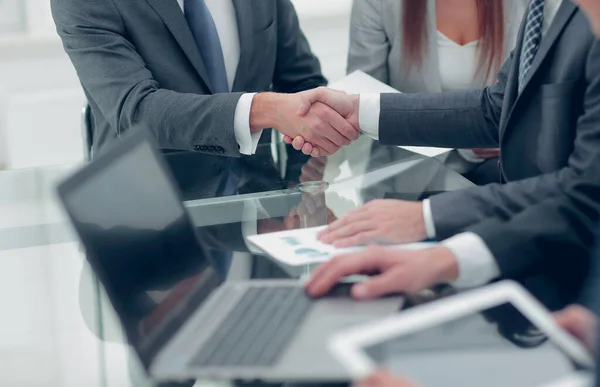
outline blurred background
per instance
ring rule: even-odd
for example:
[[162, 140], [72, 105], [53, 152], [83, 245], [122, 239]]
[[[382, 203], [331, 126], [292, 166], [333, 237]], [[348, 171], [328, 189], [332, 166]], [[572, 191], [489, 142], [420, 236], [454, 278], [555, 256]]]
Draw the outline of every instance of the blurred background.
[[[37, 199], [45, 196], [54, 179], [65, 172], [59, 166], [55, 169], [46, 167], [76, 163], [84, 159], [80, 129], [84, 96], [73, 68], [61, 45], [51, 18], [49, 0], [0, 0], [0, 175], [0, 214], [0, 229], [27, 227], [41, 217], [53, 219], [55, 214]], [[123, 346], [115, 344], [101, 345], [83, 319], [79, 306], [80, 278], [83, 260], [74, 244], [56, 244], [42, 249], [34, 247], [15, 249], [9, 232], [2, 232], [0, 243], [0, 300], [2, 320], [0, 324], [0, 386], [13, 387], [43, 386], [47, 387], [130, 386], [130, 371]], [[342, 78], [345, 73], [351, 0], [293, 0], [300, 18], [302, 27], [310, 42], [314, 53], [319, 56], [325, 76], [331, 81]]]
[[[80, 134], [80, 110], [84, 102], [84, 96], [73, 68], [62, 47], [51, 17], [49, 0], [0, 0], [0, 169], [18, 169], [63, 164], [81, 160], [83, 156]], [[310, 42], [314, 53], [320, 58], [324, 75], [332, 82], [345, 75], [351, 0], [293, 0], [300, 18], [302, 27]]]

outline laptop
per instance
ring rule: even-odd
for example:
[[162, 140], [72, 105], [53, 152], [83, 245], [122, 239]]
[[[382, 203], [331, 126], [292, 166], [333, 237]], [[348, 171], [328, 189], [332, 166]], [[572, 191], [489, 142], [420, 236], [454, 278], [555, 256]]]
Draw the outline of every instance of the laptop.
[[209, 379], [283, 381], [346, 381], [351, 375], [327, 350], [327, 338], [341, 329], [371, 321], [397, 312], [403, 304], [403, 297], [397, 296], [366, 302], [355, 302], [349, 296], [348, 285], [341, 285], [325, 298], [317, 300], [308, 298], [298, 280], [257, 280], [226, 282], [217, 258], [226, 254], [211, 255], [199, 238], [184, 207], [173, 178], [150, 133], [140, 132], [125, 137], [116, 147], [69, 178], [57, 187], [59, 196], [85, 249], [87, 259], [103, 286], [118, 316], [128, 342], [139, 357], [149, 376], [157, 380]]

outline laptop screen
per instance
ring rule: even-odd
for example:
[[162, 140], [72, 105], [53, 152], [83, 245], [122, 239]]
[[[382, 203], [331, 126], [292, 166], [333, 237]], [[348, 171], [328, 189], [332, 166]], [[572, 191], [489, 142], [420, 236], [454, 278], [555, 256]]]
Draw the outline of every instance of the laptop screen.
[[82, 170], [59, 188], [62, 199], [84, 246], [88, 260], [103, 284], [120, 319], [130, 344], [136, 349], [146, 368], [160, 349], [177, 331], [189, 316], [222, 281], [199, 244], [193, 228], [169, 173], [152, 144], [144, 135], [126, 140], [113, 152]]

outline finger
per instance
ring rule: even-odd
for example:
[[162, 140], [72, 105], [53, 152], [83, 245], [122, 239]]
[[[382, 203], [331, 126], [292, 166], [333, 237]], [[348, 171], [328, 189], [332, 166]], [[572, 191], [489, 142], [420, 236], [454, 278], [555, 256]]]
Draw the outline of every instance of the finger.
[[364, 387], [414, 387], [415, 385], [409, 381], [402, 379], [397, 378], [388, 372], [383, 370], [378, 370], [372, 374], [366, 379], [364, 381]]
[[306, 155], [310, 155], [313, 150], [313, 145], [310, 143], [307, 142], [303, 144], [302, 148], [301, 148], [303, 153]]
[[339, 113], [326, 105], [317, 102], [310, 111], [324, 124], [318, 125], [313, 128], [321, 137], [325, 137], [335, 144], [340, 147], [349, 145], [356, 130], [353, 126], [348, 123]]
[[308, 214], [311, 215], [316, 213], [317, 207], [312, 198], [308, 197], [307, 197], [302, 200], [301, 204], [305, 207]]
[[345, 117], [351, 114], [353, 109], [352, 102], [348, 95], [345, 93], [323, 87], [315, 90], [313, 95], [316, 100], [330, 107], [338, 112]]
[[325, 295], [329, 291], [343, 278], [350, 275], [361, 274], [367, 272], [373, 272], [380, 271], [386, 263], [381, 255], [372, 260], [373, 256], [377, 254], [378, 248], [370, 248], [360, 252], [344, 255], [336, 257], [331, 261], [326, 268], [314, 274], [306, 289], [311, 296], [318, 297]]
[[327, 158], [326, 157], [323, 157], [319, 158], [314, 158], [310, 159], [307, 163], [310, 167], [320, 172], [323, 172], [327, 162]]
[[292, 144], [293, 140], [290, 136], [284, 135], [283, 140], [286, 144]]
[[329, 155], [333, 154], [338, 151], [340, 147], [338, 146], [330, 140], [328, 138], [320, 136], [316, 138], [316, 139], [312, 141], [313, 147], [316, 146], [321, 150], [324, 151], [324, 155]]
[[363, 206], [359, 208], [351, 211], [347, 215], [333, 223], [328, 227], [324, 230], [319, 233], [318, 237], [322, 242], [329, 243], [331, 242], [329, 235], [345, 227], [350, 224], [355, 223], [361, 222], [368, 219]]
[[298, 229], [299, 227], [299, 219], [297, 215], [295, 214], [291, 214], [290, 212], [290, 215], [284, 219], [284, 228], [287, 230]]
[[343, 136], [346, 141], [346, 143], [340, 145], [345, 146], [350, 144], [350, 143], [358, 138], [360, 134], [358, 130], [336, 111], [329, 109], [324, 113], [324, 117], [331, 126], [336, 129], [339, 134]]
[[309, 279], [305, 284], [303, 288], [307, 289], [312, 286], [313, 283], [319, 278], [323, 275], [323, 272], [327, 271], [330, 266], [332, 265], [332, 261], [330, 261], [319, 265], [313, 270]]
[[321, 157], [321, 155], [327, 153], [323, 151], [316, 147], [314, 147], [310, 157], [317, 158]]
[[295, 150], [299, 150], [297, 151], [303, 150], [303, 146], [305, 145], [305, 140], [303, 137], [299, 136], [298, 136], [294, 138], [292, 144]]
[[307, 164], [305, 164], [301, 169], [301, 173], [300, 180], [304, 182], [307, 181], [320, 181], [323, 175], [323, 174], [316, 171], [311, 167]]
[[366, 300], [378, 298], [387, 295], [400, 292], [405, 290], [405, 285], [402, 281], [403, 273], [400, 267], [397, 269], [392, 269], [381, 274], [373, 277], [362, 283], [354, 285], [351, 290], [353, 298], [360, 300]]
[[562, 327], [573, 335], [579, 338], [584, 338], [586, 335], [588, 330], [592, 330], [596, 322], [594, 315], [588, 310], [578, 305], [572, 305], [554, 314], [554, 318], [557, 324]]
[[341, 226], [337, 226], [331, 225], [330, 228], [335, 228], [327, 234], [322, 237], [321, 241], [325, 243], [331, 243], [335, 244], [337, 242], [367, 231], [373, 231], [375, 227], [372, 220], [368, 219], [362, 219], [352, 222], [346, 222]]
[[341, 238], [333, 242], [334, 247], [341, 248], [358, 246], [377, 243], [384, 241], [384, 239], [374, 229], [369, 231], [364, 231], [351, 236]]

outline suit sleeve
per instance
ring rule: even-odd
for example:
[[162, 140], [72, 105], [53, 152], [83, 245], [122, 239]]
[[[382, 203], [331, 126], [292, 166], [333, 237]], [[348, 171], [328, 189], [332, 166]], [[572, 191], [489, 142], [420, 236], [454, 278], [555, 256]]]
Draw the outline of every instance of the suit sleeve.
[[443, 239], [453, 235], [472, 225], [491, 217], [498, 217], [502, 219], [508, 219], [522, 211], [544, 200], [561, 195], [572, 182], [592, 165], [600, 147], [600, 77], [600, 42], [593, 43], [587, 59], [585, 74], [586, 89], [584, 96], [582, 112], [577, 121], [574, 147], [566, 167], [554, 172], [506, 184], [493, 184], [464, 191], [451, 192], [431, 198], [431, 205], [437, 237]]
[[384, 29], [382, 14], [382, 2], [379, 0], [363, 0], [359, 1], [354, 1], [351, 14], [350, 31], [350, 42], [347, 66], [347, 72], [351, 73], [355, 71], [360, 70], [387, 84], [390, 83], [389, 76], [388, 59], [390, 48], [390, 44]]
[[442, 147], [465, 149], [472, 148], [491, 148], [499, 146], [499, 125], [508, 74], [512, 65], [512, 53], [500, 69], [496, 84], [481, 90], [430, 94], [426, 93], [404, 94], [381, 94], [381, 110], [379, 124], [379, 140], [384, 145], [404, 145]]
[[277, 32], [278, 36], [277, 57], [273, 85], [274, 92], [292, 93], [307, 90], [326, 85], [328, 81], [322, 76], [320, 62], [312, 52], [309, 44], [305, 36], [300, 28], [298, 17], [292, 3], [288, 0], [277, 0]]
[[131, 42], [127, 38], [127, 29], [117, 9], [111, 0], [51, 0], [52, 11], [59, 35], [67, 52], [88, 95], [98, 107], [117, 135], [133, 130], [148, 129], [153, 133], [162, 149], [193, 150], [196, 144], [216, 143], [225, 149], [227, 155], [240, 156], [234, 133], [234, 114], [241, 93], [220, 94], [212, 96], [180, 93], [161, 88]]
[[593, 242], [600, 218], [600, 154], [586, 173], [572, 183], [563, 195], [542, 202], [513, 216], [491, 218], [469, 229], [481, 237], [495, 257], [503, 277], [513, 278], [527, 275], [530, 271], [554, 269], [556, 273], [565, 270], [566, 261], [572, 271], [577, 266], [588, 265], [588, 254]]

